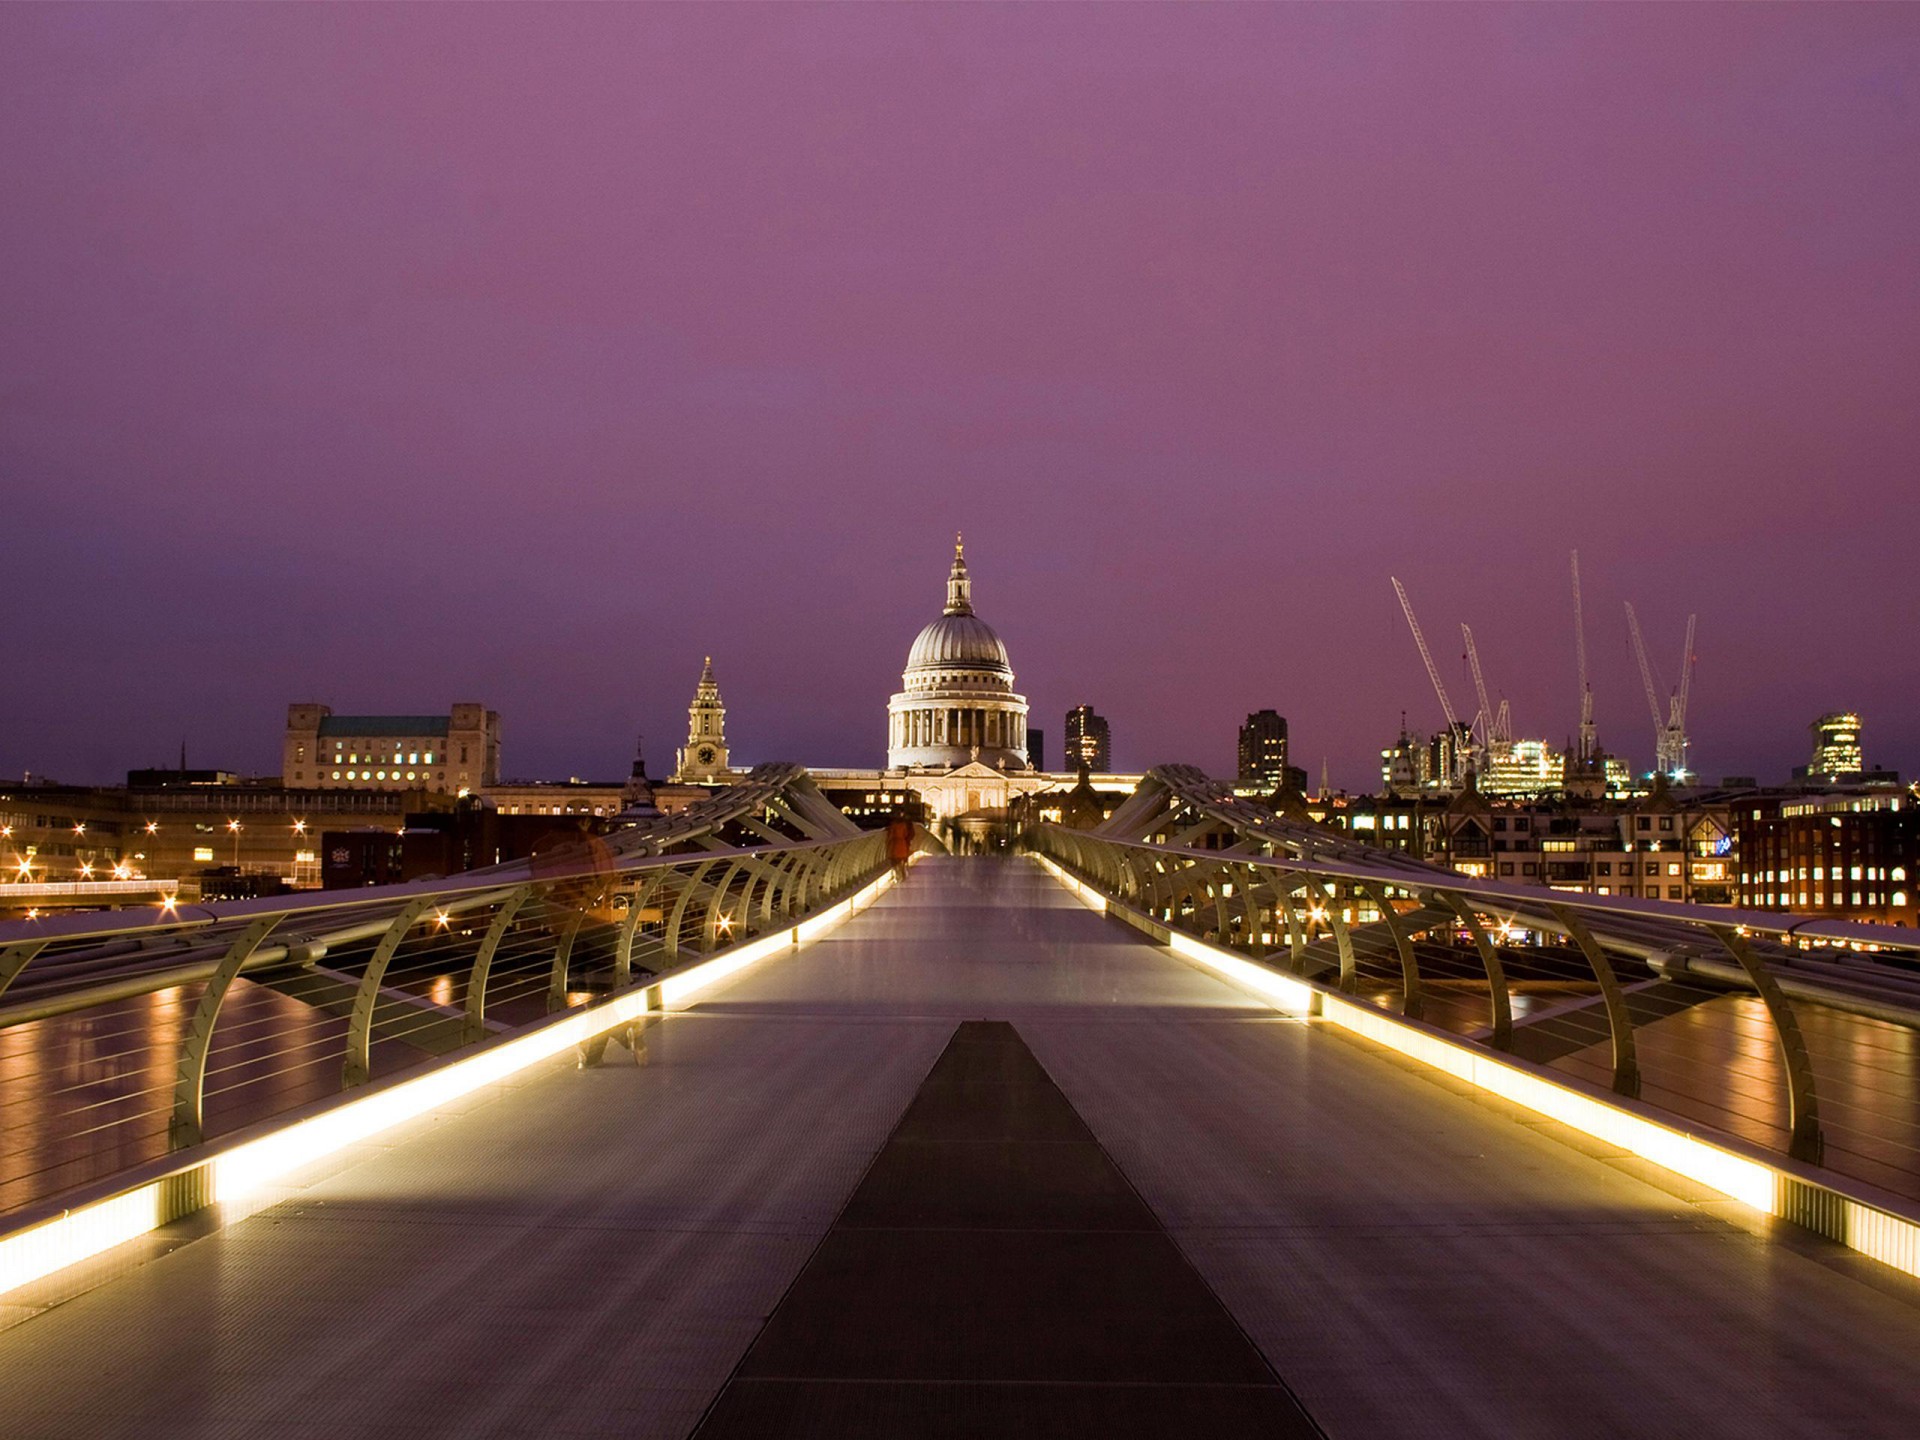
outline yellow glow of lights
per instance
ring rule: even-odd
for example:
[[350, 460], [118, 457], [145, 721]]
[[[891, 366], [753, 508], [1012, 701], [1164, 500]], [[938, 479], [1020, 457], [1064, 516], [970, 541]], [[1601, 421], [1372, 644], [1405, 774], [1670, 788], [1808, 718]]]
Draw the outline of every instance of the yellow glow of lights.
[[145, 829], [146, 833], [150, 834], [156, 834], [159, 828], [156, 822], [146, 822]]
[[238, 833], [242, 828], [241, 823], [237, 820], [229, 820], [227, 823], [227, 829], [232, 833]]
[[1183, 957], [1198, 963], [1242, 987], [1256, 991], [1270, 1000], [1274, 1007], [1288, 1013], [1303, 1015], [1311, 1013], [1316, 993], [1311, 987], [1240, 957], [1193, 939], [1178, 931], [1170, 931], [1169, 948]]
[[0, 1239], [0, 1295], [144, 1234], [164, 1222], [160, 1215], [161, 1185], [155, 1182], [58, 1217], [27, 1230]]
[[[230, 1208], [226, 1218], [235, 1219], [271, 1199], [264, 1193], [274, 1181], [318, 1160], [639, 1019], [648, 1013], [648, 987], [636, 987], [596, 1006], [583, 1007], [533, 1033], [452, 1061], [423, 1075], [356, 1097], [204, 1161], [214, 1203]], [[175, 1218], [164, 1211], [165, 1182], [157, 1182], [68, 1212], [26, 1231], [0, 1238], [0, 1295], [135, 1238]], [[673, 1004], [760, 959], [813, 938], [872, 902], [893, 882], [889, 871], [852, 897], [795, 926], [740, 945], [658, 982], [663, 1004]], [[173, 910], [173, 897], [165, 898], [162, 909]]]
[[442, 928], [446, 928], [449, 924], [450, 917], [448, 912], [442, 910], [436, 912], [435, 919], [437, 925]]
[[86, 827], [84, 823], [77, 823], [73, 826], [73, 830], [76, 835], [84, 834]]
[[297, 835], [305, 835], [307, 828], [307, 823], [303, 820], [295, 820], [292, 825], [293, 833]]
[[1100, 892], [1082, 883], [1049, 858], [1044, 856], [1034, 856], [1038, 861], [1058, 882], [1090, 908], [1101, 914], [1107, 913], [1108, 902]]
[[1416, 1060], [1704, 1184], [1765, 1214], [1775, 1213], [1773, 1169], [1643, 1117], [1398, 1022], [1373, 1008], [1328, 995], [1321, 997], [1324, 1018]]

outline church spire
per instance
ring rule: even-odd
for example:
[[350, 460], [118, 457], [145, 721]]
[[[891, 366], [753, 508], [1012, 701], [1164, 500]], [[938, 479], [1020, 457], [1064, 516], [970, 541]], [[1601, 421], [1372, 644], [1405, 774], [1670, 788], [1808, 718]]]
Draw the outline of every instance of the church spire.
[[963, 537], [957, 532], [954, 557], [948, 583], [948, 598], [944, 613], [951, 615], [973, 615], [970, 593], [971, 584], [964, 556]]
[[687, 746], [677, 753], [676, 779], [702, 778], [724, 773], [728, 767], [725, 727], [725, 708], [713, 671], [711, 656], [707, 655], [689, 712], [689, 728]]

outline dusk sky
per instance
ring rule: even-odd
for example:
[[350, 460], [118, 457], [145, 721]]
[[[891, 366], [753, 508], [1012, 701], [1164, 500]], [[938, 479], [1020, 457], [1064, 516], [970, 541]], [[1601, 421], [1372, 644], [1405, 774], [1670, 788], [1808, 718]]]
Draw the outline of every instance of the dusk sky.
[[1699, 770], [1785, 780], [1821, 710], [1860, 708], [1870, 762], [1919, 771], [1920, 6], [1611, 6], [83, 7], [0, 6], [0, 773], [101, 781], [161, 761], [272, 773], [290, 700], [352, 712], [432, 712], [471, 698], [500, 710], [509, 775], [619, 777], [643, 729], [655, 775], [668, 771], [703, 654], [715, 656], [735, 759], [878, 765], [908, 643], [940, 607], [954, 530], [965, 530], [979, 612], [1000, 631], [1056, 761], [1063, 710], [1086, 701], [1111, 718], [1119, 767], [1183, 760], [1228, 774], [1237, 722], [1264, 705], [1290, 718], [1296, 764], [1370, 790], [1403, 711], [1423, 730], [1440, 716], [1388, 580], [1406, 582], [1462, 717], [1474, 709], [1457, 628], [1466, 619], [1519, 734], [1566, 740], [1578, 719], [1567, 551], [1580, 547], [1601, 743], [1647, 768], [1654, 734], [1621, 612], [1633, 600], [1670, 686], [1688, 613], [1700, 614], [1691, 728]]

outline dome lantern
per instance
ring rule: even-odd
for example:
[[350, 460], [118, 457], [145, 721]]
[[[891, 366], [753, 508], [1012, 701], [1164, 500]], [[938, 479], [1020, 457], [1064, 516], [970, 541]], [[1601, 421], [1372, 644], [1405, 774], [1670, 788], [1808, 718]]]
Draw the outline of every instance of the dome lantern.
[[957, 532], [954, 556], [947, 585], [948, 595], [944, 613], [948, 615], [972, 615], [971, 584], [964, 556], [963, 537]]

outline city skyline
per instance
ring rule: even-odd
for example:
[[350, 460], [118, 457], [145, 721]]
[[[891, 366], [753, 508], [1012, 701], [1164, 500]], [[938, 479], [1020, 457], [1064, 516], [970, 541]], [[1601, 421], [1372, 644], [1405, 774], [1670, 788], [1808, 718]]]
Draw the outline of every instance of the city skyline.
[[[1518, 733], [1564, 744], [1578, 724], [1567, 550], [1581, 549], [1600, 743], [1647, 769], [1654, 746], [1621, 609], [1632, 600], [1670, 685], [1687, 614], [1701, 616], [1691, 726], [1699, 772], [1784, 779], [1820, 713], [1861, 711], [1871, 764], [1920, 770], [1905, 518], [1920, 451], [1909, 400], [1919, 387], [1917, 16], [1908, 10], [1262, 10], [968, 13], [918, 10], [470, 12], [456, 47], [427, 13], [10, 8], [0, 20], [0, 125], [36, 140], [0, 154], [13, 204], [0, 220], [1, 559], [13, 581], [0, 771], [96, 782], [172, 759], [271, 773], [288, 701], [397, 713], [473, 698], [501, 712], [508, 773], [621, 775], [640, 730], [665, 768], [705, 653], [716, 657], [740, 758], [877, 764], [884, 706], [953, 529], [966, 529], [981, 596], [1044, 730], [1082, 702], [1112, 719], [1118, 766], [1186, 760], [1228, 777], [1239, 719], [1269, 705], [1289, 719], [1296, 765], [1368, 791], [1401, 717], [1429, 733], [1442, 722], [1387, 580], [1405, 580], [1459, 706], [1458, 623], [1467, 621]], [[553, 106], [496, 105], [538, 84]]]

